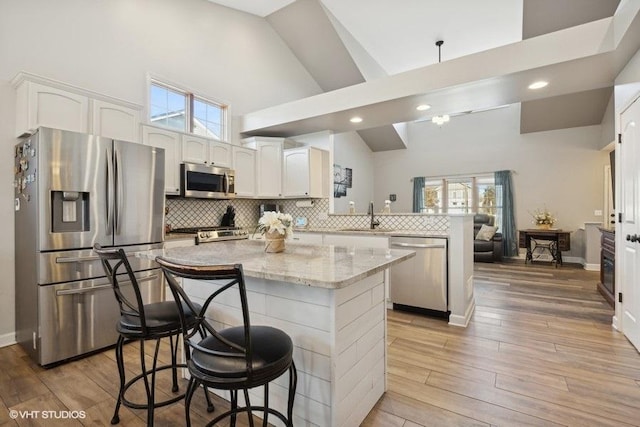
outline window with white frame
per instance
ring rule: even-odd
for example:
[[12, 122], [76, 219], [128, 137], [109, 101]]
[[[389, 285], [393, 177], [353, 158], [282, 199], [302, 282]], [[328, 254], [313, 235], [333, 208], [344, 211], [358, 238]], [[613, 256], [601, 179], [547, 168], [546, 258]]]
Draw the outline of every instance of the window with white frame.
[[152, 79], [150, 84], [149, 115], [149, 123], [218, 140], [226, 140], [227, 105], [215, 102], [182, 89]]
[[486, 213], [495, 217], [495, 223], [500, 229], [502, 224], [502, 206], [498, 201], [502, 200], [501, 189], [496, 186], [493, 173], [473, 176], [439, 177], [431, 177], [425, 178], [424, 189], [424, 205], [420, 212], [427, 213]]

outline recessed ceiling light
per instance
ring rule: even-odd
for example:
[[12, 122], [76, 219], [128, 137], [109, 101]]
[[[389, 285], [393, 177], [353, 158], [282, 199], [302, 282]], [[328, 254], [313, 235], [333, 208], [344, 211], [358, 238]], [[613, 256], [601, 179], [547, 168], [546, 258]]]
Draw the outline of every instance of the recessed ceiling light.
[[533, 90], [542, 88], [547, 86], [548, 84], [548, 82], [544, 81], [538, 81], [529, 85], [528, 88]]
[[439, 126], [443, 125], [442, 124], [450, 121], [450, 116], [446, 114], [441, 116], [436, 116], [432, 117], [432, 122], [438, 125]]
[[360, 123], [364, 120], [360, 117], [356, 116], [350, 119], [350, 122], [355, 123]]
[[424, 111], [430, 109], [431, 107], [430, 105], [426, 104], [421, 104], [416, 107], [416, 110], [420, 111]]

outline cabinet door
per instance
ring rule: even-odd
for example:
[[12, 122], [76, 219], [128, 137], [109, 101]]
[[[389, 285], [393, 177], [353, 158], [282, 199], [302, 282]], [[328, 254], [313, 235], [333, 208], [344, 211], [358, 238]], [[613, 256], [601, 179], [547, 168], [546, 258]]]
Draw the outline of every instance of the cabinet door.
[[86, 133], [88, 132], [88, 123], [89, 101], [87, 97], [62, 90], [27, 81], [18, 86], [17, 93], [16, 130], [18, 136], [28, 133], [32, 133], [41, 126]]
[[140, 111], [99, 100], [92, 100], [92, 132], [97, 135], [124, 141], [139, 142]]
[[244, 197], [255, 197], [256, 193], [256, 151], [248, 148], [234, 146], [232, 147], [233, 159], [233, 167], [235, 170], [235, 191], [237, 196]]
[[190, 135], [182, 135], [182, 161], [186, 162], [202, 164], [207, 164], [209, 160], [209, 140], [201, 137]]
[[286, 197], [309, 197], [310, 188], [309, 181], [309, 149], [295, 149], [293, 150], [284, 150], [283, 163], [283, 195]]
[[323, 237], [321, 233], [301, 232], [295, 231], [291, 237], [287, 242], [288, 243], [296, 244], [319, 245], [323, 245]]
[[218, 166], [227, 167], [231, 167], [232, 146], [226, 143], [217, 141], [209, 141], [209, 160], [211, 164]]
[[282, 142], [270, 142], [260, 141], [258, 144], [258, 153], [256, 170], [258, 175], [257, 186], [258, 197], [273, 197], [277, 198], [282, 196], [282, 164], [283, 146]]
[[350, 247], [373, 248], [388, 248], [388, 237], [382, 236], [364, 236], [360, 234], [336, 233], [337, 234], [323, 234], [323, 245], [332, 245]]
[[179, 134], [166, 130], [143, 125], [143, 144], [165, 149], [165, 193], [175, 195], [180, 193], [179, 167], [181, 160], [181, 140]]
[[284, 150], [283, 161], [283, 195], [286, 197], [303, 197], [322, 198], [329, 197], [328, 191], [329, 169], [329, 159], [328, 152], [313, 147], [295, 148], [294, 149]]

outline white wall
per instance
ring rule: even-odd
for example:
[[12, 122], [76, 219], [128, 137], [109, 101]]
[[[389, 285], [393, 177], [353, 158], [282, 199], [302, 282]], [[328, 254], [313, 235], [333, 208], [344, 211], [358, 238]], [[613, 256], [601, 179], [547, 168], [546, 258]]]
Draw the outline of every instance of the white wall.
[[[366, 214], [370, 201], [374, 200], [374, 168], [373, 153], [356, 132], [347, 132], [334, 135], [334, 149], [333, 162], [343, 167], [352, 168], [352, 188], [347, 189], [347, 197], [334, 198], [333, 203], [333, 213], [348, 213], [349, 207], [349, 201], [354, 201], [356, 212]], [[380, 211], [383, 206], [383, 202], [375, 204], [375, 210]]]
[[[412, 123], [409, 127], [408, 149], [374, 153], [375, 183], [375, 202], [379, 204], [391, 193], [398, 193], [395, 211], [412, 212], [412, 177], [484, 173], [499, 170], [514, 170], [513, 180], [515, 189], [516, 224], [520, 228], [532, 227], [530, 212], [545, 206], [558, 218], [557, 227], [574, 231], [584, 226], [584, 222], [602, 221], [602, 216], [594, 216], [594, 210], [603, 208], [603, 170], [608, 161], [607, 153], [599, 151], [601, 132], [600, 126], [593, 126], [521, 135], [519, 131], [520, 117], [519, 104], [506, 108], [463, 116], [453, 117], [449, 123], [440, 127], [428, 122]], [[582, 257], [584, 253], [583, 240], [577, 236], [569, 256]]]
[[[0, 288], [0, 345], [13, 335], [14, 325], [13, 189], [12, 182], [15, 111], [15, 93], [9, 82], [18, 72], [23, 70], [142, 105], [146, 104], [146, 75], [151, 73], [213, 98], [230, 104], [231, 114], [236, 115], [319, 93], [319, 87], [265, 20], [202, 0], [55, 0], [0, 1], [0, 118], [0, 137], [2, 154], [0, 160], [0, 218], [5, 226], [5, 234], [0, 246], [0, 270], [5, 272]], [[240, 138], [233, 135], [234, 142]]]

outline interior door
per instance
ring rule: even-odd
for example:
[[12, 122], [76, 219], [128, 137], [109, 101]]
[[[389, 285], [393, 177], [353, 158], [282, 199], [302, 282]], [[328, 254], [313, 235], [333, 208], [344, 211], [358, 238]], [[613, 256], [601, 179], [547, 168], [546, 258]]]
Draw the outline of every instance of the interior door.
[[638, 216], [640, 212], [640, 168], [638, 164], [638, 157], [640, 153], [640, 103], [639, 98], [621, 114], [622, 145], [620, 145], [621, 181], [620, 185], [622, 222], [620, 226], [621, 233], [621, 243], [618, 247], [622, 248], [621, 256], [617, 257], [622, 263], [619, 284], [623, 297], [621, 305], [622, 325], [623, 332], [636, 348], [640, 349], [640, 233], [640, 220]]

